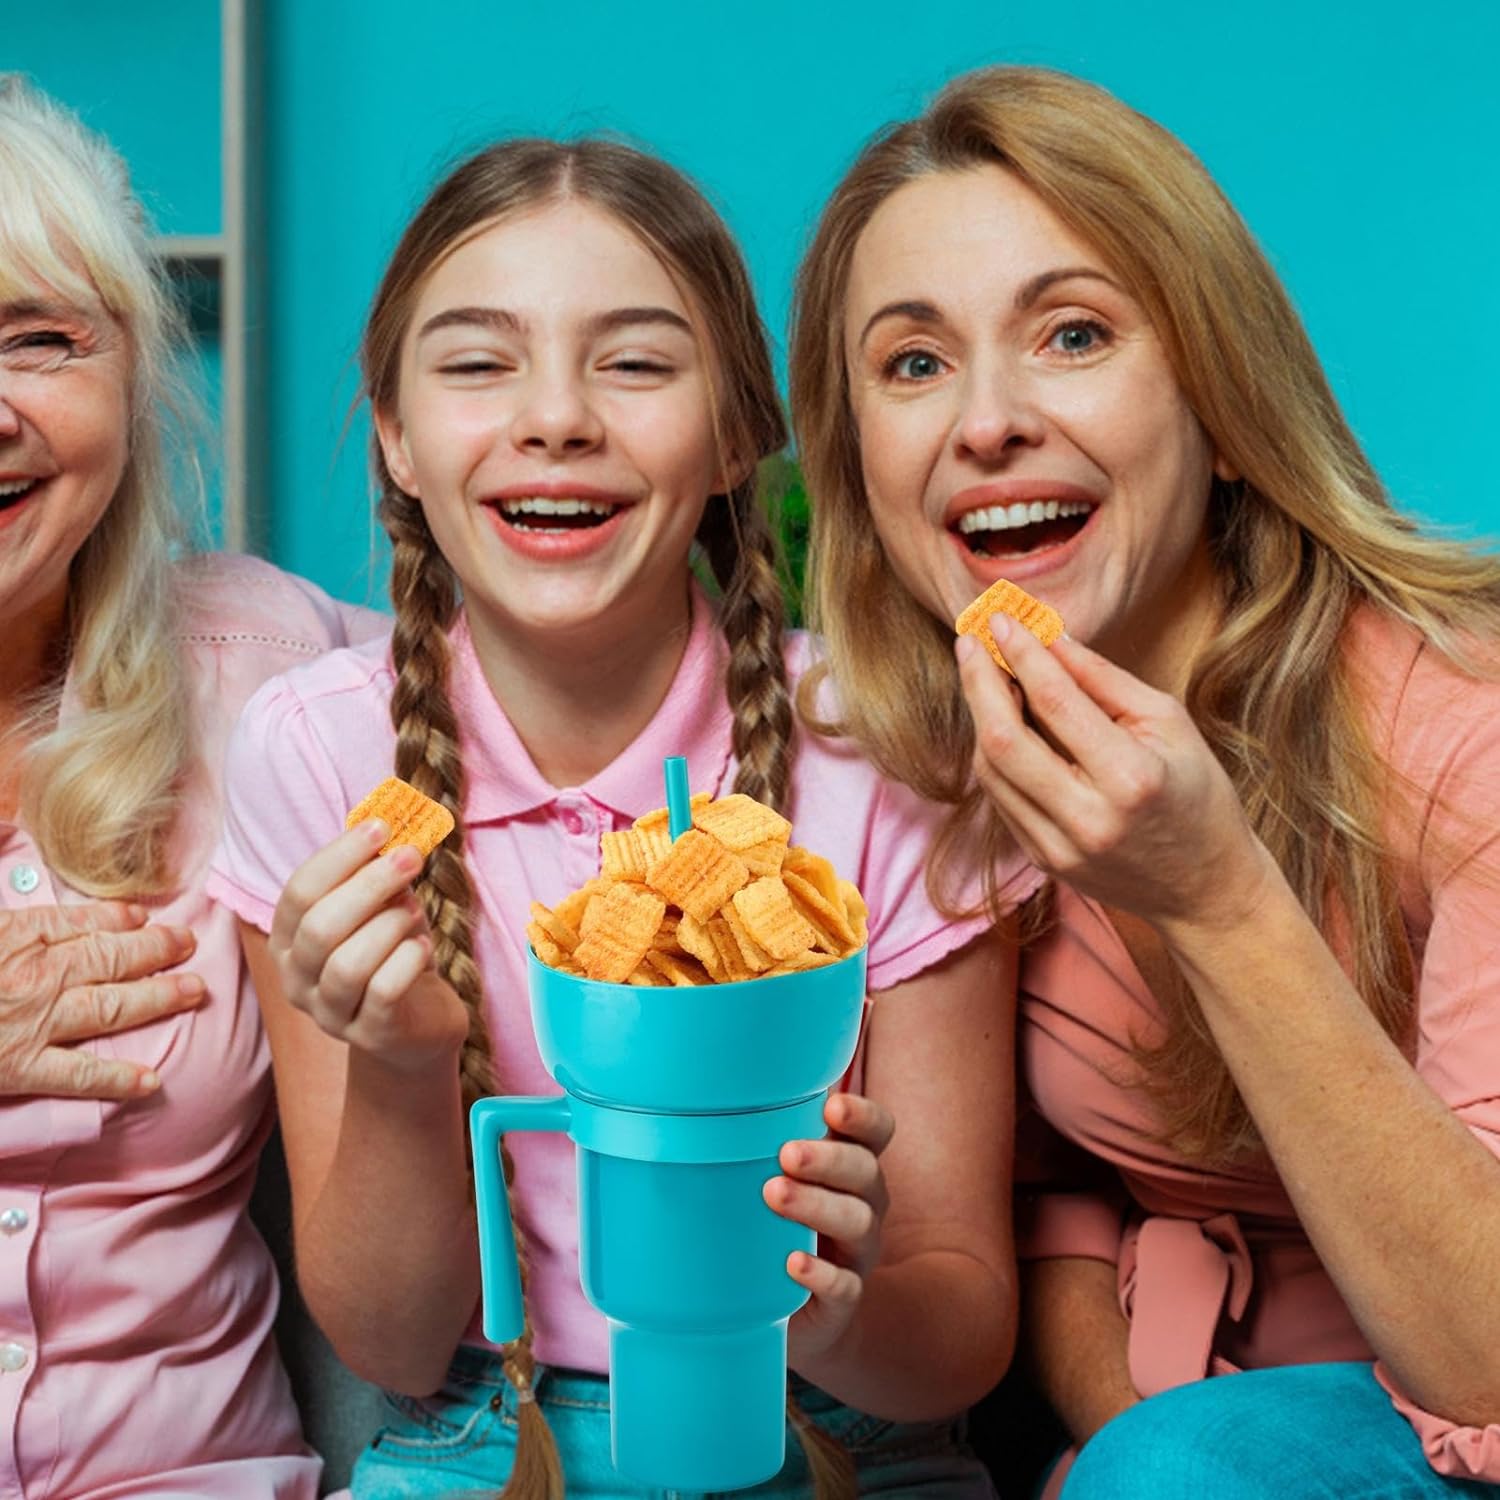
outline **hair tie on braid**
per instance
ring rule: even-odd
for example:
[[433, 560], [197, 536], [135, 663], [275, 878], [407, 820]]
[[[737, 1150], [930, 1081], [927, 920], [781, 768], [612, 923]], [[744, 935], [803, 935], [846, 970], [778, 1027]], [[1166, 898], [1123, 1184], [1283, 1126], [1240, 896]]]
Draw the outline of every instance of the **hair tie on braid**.
[[516, 1392], [517, 1404], [535, 1403], [537, 1399], [534, 1388], [528, 1378], [524, 1376], [513, 1377], [512, 1383]]

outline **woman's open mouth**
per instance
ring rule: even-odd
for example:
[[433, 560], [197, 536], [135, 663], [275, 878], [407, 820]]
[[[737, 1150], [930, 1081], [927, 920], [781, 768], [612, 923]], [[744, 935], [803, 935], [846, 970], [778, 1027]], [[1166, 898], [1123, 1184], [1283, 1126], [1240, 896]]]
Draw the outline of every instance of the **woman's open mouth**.
[[993, 505], [966, 511], [949, 527], [973, 556], [983, 559], [1002, 559], [1020, 557], [1064, 544], [1082, 530], [1095, 506], [1083, 501], [1053, 499]]
[[0, 481], [0, 514], [20, 504], [39, 488], [42, 482], [39, 478]]

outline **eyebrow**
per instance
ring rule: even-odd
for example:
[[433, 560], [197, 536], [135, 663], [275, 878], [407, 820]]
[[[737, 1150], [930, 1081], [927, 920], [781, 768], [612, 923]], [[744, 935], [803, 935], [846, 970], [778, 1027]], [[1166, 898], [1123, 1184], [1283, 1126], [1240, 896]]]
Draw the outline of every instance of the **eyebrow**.
[[872, 314], [861, 331], [858, 342], [862, 348], [873, 328], [880, 322], [890, 318], [900, 317], [922, 324], [936, 324], [942, 321], [942, 316], [934, 305], [923, 301], [903, 300], [886, 304]]
[[[627, 327], [656, 325], [676, 328], [692, 336], [692, 327], [686, 319], [671, 309], [661, 306], [618, 307], [593, 315], [584, 322], [583, 329], [586, 336], [595, 337]], [[481, 306], [465, 306], [447, 309], [434, 315], [422, 325], [417, 337], [422, 338], [445, 327], [460, 326], [479, 326], [498, 332], [521, 334], [527, 331], [525, 320], [509, 309]]]
[[[1057, 283], [1076, 278], [1088, 278], [1101, 281], [1118, 291], [1123, 291], [1118, 282], [1101, 271], [1086, 266], [1060, 268], [1041, 273], [1029, 279], [1017, 292], [1013, 304], [1016, 311], [1024, 312], [1034, 305], [1044, 292]], [[873, 328], [880, 322], [889, 318], [900, 317], [920, 324], [933, 325], [943, 322], [943, 315], [934, 304], [919, 300], [901, 300], [886, 304], [873, 313], [860, 333], [859, 343], [862, 347]]]
[[1026, 311], [1053, 285], [1063, 281], [1080, 278], [1098, 280], [1119, 292], [1124, 290], [1117, 281], [1098, 269], [1087, 266], [1076, 266], [1057, 269], [1041, 273], [1024, 284], [1015, 297], [1014, 306], [1017, 311]]
[[0, 318], [11, 319], [39, 318], [53, 320], [67, 320], [79, 322], [91, 322], [90, 314], [84, 309], [70, 304], [35, 298], [24, 298], [13, 301], [0, 303]]

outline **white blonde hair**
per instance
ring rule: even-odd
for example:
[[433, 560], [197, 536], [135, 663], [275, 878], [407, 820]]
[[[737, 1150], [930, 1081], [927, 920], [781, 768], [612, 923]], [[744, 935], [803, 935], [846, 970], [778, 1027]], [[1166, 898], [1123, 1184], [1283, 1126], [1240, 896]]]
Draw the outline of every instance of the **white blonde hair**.
[[[177, 647], [170, 565], [181, 532], [168, 478], [168, 439], [173, 413], [186, 413], [176, 358], [185, 343], [185, 321], [152, 251], [147, 221], [120, 156], [70, 112], [16, 75], [0, 75], [0, 303], [31, 300], [40, 293], [86, 310], [102, 310], [125, 334], [130, 355], [130, 425], [127, 464], [107, 510], [71, 563], [65, 656], [40, 699], [30, 705], [23, 729], [21, 808], [23, 820], [50, 867], [73, 887], [101, 896], [165, 894], [174, 884], [169, 855], [180, 786], [192, 753], [187, 690]], [[77, 710], [58, 720], [65, 668]]]

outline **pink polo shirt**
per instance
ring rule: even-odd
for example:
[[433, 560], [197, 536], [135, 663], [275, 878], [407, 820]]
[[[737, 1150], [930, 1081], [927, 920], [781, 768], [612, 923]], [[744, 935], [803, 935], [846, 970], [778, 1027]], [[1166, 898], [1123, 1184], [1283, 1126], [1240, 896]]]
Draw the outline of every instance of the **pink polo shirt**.
[[[278, 1289], [271, 1258], [244, 1213], [272, 1116], [268, 1059], [232, 916], [209, 902], [201, 881], [217, 829], [220, 767], [230, 724], [253, 688], [274, 673], [377, 628], [379, 617], [337, 606], [319, 591], [249, 558], [198, 559], [178, 572], [188, 605], [180, 644], [191, 683], [202, 770], [186, 793], [178, 842], [181, 888], [153, 906], [153, 919], [194, 929], [198, 950], [186, 967], [206, 980], [208, 999], [194, 1011], [83, 1046], [157, 1067], [164, 1085], [151, 1099], [126, 1103], [28, 1097], [0, 1098], [0, 1498], [216, 1497], [220, 1500], [313, 1500], [322, 1463], [306, 1448], [271, 1336]], [[51, 872], [26, 829], [0, 821], [0, 900], [8, 910], [88, 900]]]
[[[463, 618], [454, 626], [452, 687], [467, 781], [462, 812], [475, 897], [477, 959], [485, 980], [488, 1023], [504, 1088], [518, 1094], [556, 1094], [537, 1052], [527, 1002], [525, 929], [531, 900], [554, 903], [599, 872], [602, 835], [663, 804], [662, 761], [669, 753], [686, 755], [693, 792], [726, 793], [732, 788], [731, 717], [724, 695], [727, 650], [710, 605], [695, 592], [691, 633], [672, 686], [653, 719], [623, 754], [584, 786], [558, 789], [542, 778], [484, 679]], [[212, 894], [260, 929], [268, 929], [278, 896], [295, 867], [342, 832], [346, 811], [393, 768], [395, 736], [388, 716], [393, 677], [386, 643], [330, 655], [267, 686], [249, 703], [230, 747], [226, 826], [210, 879]], [[796, 743], [790, 808], [796, 841], [821, 853], [860, 887], [870, 906], [869, 986], [877, 992], [912, 977], [973, 937], [984, 924], [939, 916], [926, 895], [922, 866], [943, 813], [881, 778], [849, 748], [803, 732]], [[516, 1169], [513, 1203], [530, 1250], [530, 1307], [538, 1359], [601, 1374], [607, 1369], [607, 1328], [579, 1289], [575, 1149], [563, 1135], [518, 1133], [509, 1138]], [[793, 676], [809, 664], [809, 643], [799, 635], [787, 647]], [[476, 1311], [465, 1341], [483, 1345]]]
[[[1117, 1264], [1123, 1307], [1130, 1319], [1130, 1372], [1143, 1395], [1212, 1373], [1296, 1363], [1372, 1359], [1372, 1351], [1309, 1242], [1268, 1156], [1216, 1170], [1182, 1159], [1160, 1142], [1160, 1128], [1143, 1093], [1118, 1082], [1132, 1075], [1131, 1038], [1150, 1044], [1163, 1034], [1160, 1011], [1106, 915], [1094, 902], [1058, 885], [1056, 928], [1023, 955], [1020, 1057], [1039, 1114], [1057, 1133], [1040, 1153], [1081, 1153], [1049, 1174], [1054, 1190], [1021, 1195], [1021, 1253], [1030, 1258], [1083, 1255]], [[1500, 1156], [1500, 858], [1500, 684], [1463, 677], [1403, 625], [1367, 608], [1351, 624], [1347, 651], [1368, 705], [1371, 745], [1395, 771], [1386, 835], [1399, 881], [1399, 899], [1420, 976], [1414, 1023], [1405, 1047], [1419, 1075], [1491, 1151]], [[1375, 1367], [1439, 1473], [1500, 1482], [1500, 1424], [1465, 1429], [1412, 1406]]]

